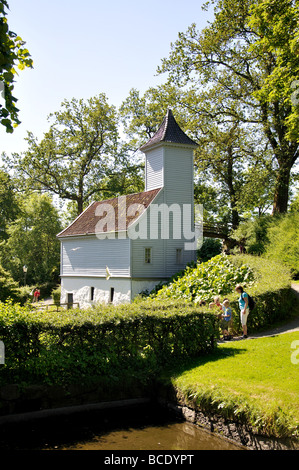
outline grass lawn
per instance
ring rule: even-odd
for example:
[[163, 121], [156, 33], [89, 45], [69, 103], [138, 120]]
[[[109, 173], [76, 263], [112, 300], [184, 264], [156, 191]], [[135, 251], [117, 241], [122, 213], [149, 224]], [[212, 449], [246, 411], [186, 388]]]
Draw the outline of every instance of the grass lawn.
[[297, 341], [299, 349], [299, 331], [270, 337], [228, 342], [221, 344], [213, 354], [189, 361], [168, 372], [173, 386], [181, 392], [184, 396], [202, 409], [219, 413], [227, 417], [251, 424], [255, 429], [268, 435], [280, 437], [299, 434], [299, 354], [295, 354], [296, 349], [291, 349], [292, 342]]

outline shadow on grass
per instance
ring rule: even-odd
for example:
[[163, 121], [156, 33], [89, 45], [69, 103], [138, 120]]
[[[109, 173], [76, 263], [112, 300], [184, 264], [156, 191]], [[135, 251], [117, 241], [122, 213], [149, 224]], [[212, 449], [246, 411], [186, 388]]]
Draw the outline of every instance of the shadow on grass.
[[192, 358], [178, 360], [174, 363], [168, 365], [164, 367], [161, 374], [161, 378], [164, 383], [171, 383], [171, 379], [174, 379], [178, 377], [183, 373], [204, 365], [209, 362], [214, 362], [225, 359], [227, 357], [233, 357], [247, 352], [247, 348], [237, 348], [229, 347], [221, 348], [217, 347], [214, 351], [204, 355]]

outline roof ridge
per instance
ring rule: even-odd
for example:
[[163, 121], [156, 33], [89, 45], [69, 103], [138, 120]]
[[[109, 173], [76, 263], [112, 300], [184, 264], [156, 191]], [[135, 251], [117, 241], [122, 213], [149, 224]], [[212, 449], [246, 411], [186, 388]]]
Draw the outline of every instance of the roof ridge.
[[169, 122], [169, 117], [171, 113], [172, 115], [172, 112], [170, 108], [168, 108], [166, 116], [164, 118], [163, 123], [165, 120], [164, 130], [162, 135], [162, 139], [160, 140], [164, 141], [166, 134]]

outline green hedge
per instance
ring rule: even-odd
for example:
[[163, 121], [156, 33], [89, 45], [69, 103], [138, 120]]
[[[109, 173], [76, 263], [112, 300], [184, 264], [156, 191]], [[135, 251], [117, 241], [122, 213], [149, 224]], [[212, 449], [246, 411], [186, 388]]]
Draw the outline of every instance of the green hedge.
[[213, 314], [200, 312], [195, 306], [171, 302], [160, 302], [147, 301], [118, 307], [102, 306], [87, 310], [71, 310], [55, 313], [33, 312], [27, 307], [22, 307], [8, 303], [0, 303], [0, 338], [5, 343], [5, 365], [1, 367], [0, 383], [12, 382], [61, 384], [68, 383], [87, 383], [105, 376], [112, 377], [129, 372], [146, 379], [156, 374], [161, 366], [175, 359], [197, 356], [214, 348], [218, 332], [217, 320]]

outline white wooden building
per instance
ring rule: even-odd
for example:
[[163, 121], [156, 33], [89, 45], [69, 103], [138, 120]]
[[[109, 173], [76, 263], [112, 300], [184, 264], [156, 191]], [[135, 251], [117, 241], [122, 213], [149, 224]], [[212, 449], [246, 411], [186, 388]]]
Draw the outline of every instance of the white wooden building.
[[140, 149], [145, 155], [145, 191], [104, 201], [94, 202], [64, 230], [58, 235], [61, 245], [61, 302], [78, 302], [81, 308], [99, 302], [111, 302], [116, 303], [129, 302], [141, 291], [150, 290], [158, 283], [165, 280], [185, 267], [189, 261], [196, 260], [196, 248], [194, 242], [194, 221], [193, 152], [197, 144], [185, 134], [174, 119], [172, 112], [169, 110], [156, 134]]

